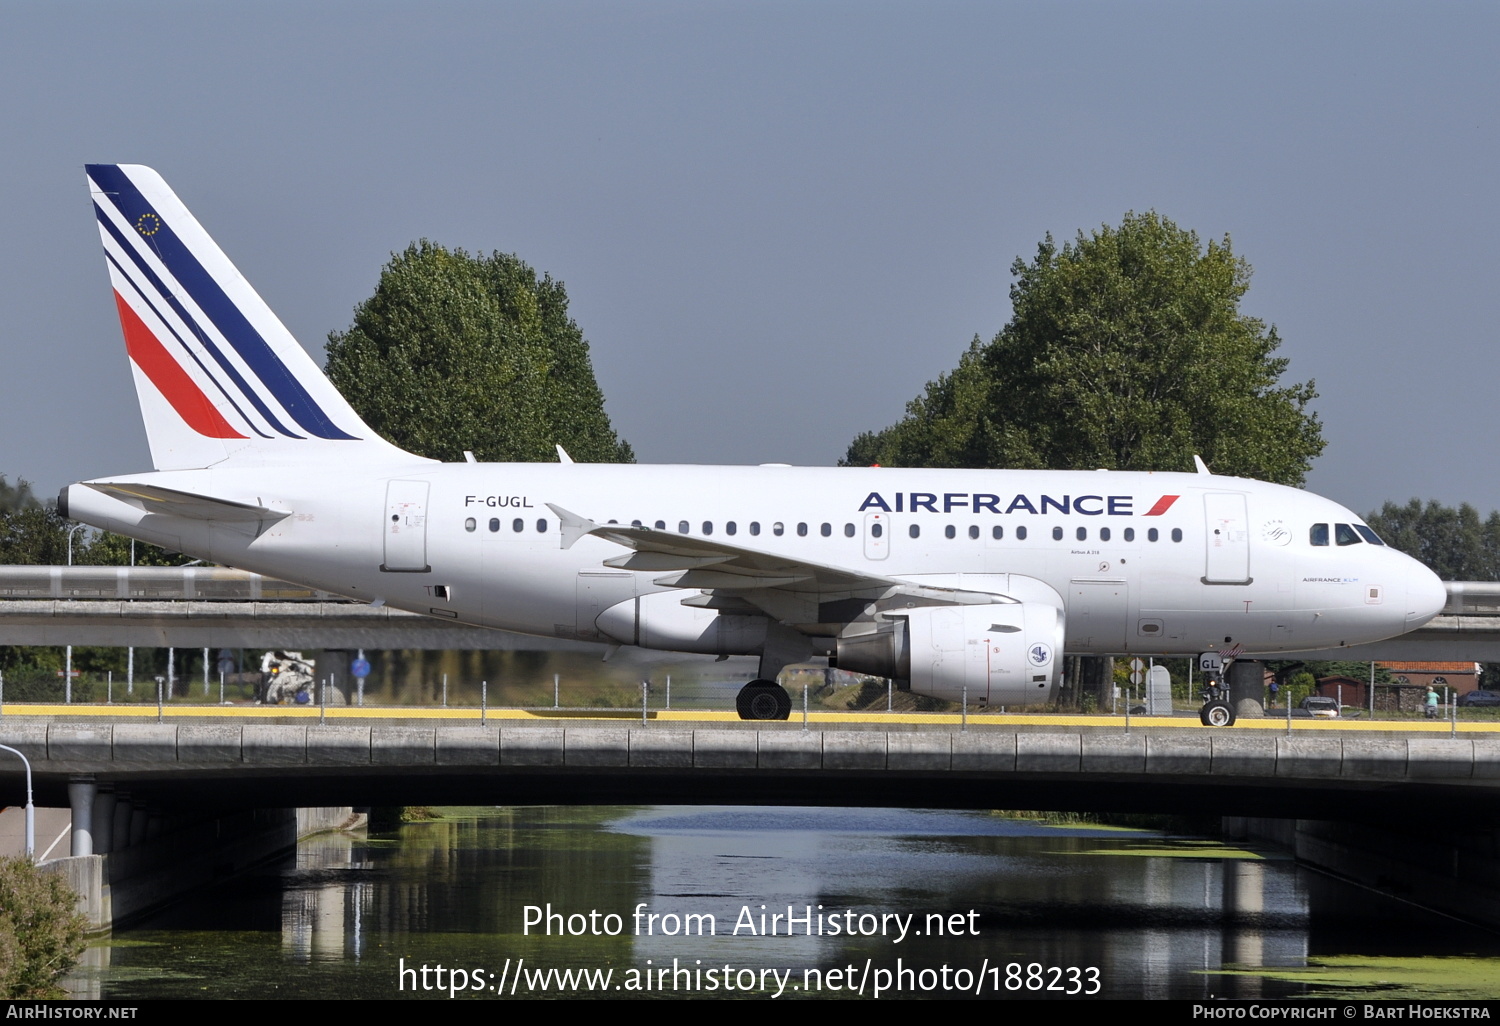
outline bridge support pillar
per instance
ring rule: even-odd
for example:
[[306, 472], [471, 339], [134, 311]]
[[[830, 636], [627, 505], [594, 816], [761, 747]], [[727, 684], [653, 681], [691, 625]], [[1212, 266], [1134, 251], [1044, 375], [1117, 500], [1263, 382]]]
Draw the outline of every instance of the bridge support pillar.
[[93, 809], [96, 796], [96, 785], [93, 776], [80, 776], [69, 779], [68, 789], [71, 812], [71, 856], [88, 856], [93, 854]]
[[1494, 867], [1500, 863], [1500, 830], [1489, 828], [1466, 829], [1419, 817], [1403, 822], [1380, 823], [1226, 817], [1223, 822], [1225, 839], [1260, 841], [1292, 849], [1298, 862], [1420, 906], [1492, 929], [1500, 928], [1500, 886], [1495, 883]]
[[129, 842], [132, 846], [140, 844], [146, 837], [148, 817], [145, 805], [138, 801], [133, 801], [131, 809], [129, 823]]
[[92, 816], [93, 830], [93, 848], [95, 854], [107, 854], [113, 850], [113, 828], [116, 797], [112, 790], [106, 787], [99, 789], [94, 799]]
[[131, 837], [131, 822], [133, 806], [129, 793], [116, 791], [111, 836], [111, 851], [120, 851], [129, 846]]
[[1264, 701], [1264, 663], [1253, 660], [1237, 660], [1230, 666], [1228, 675], [1229, 699], [1237, 718], [1260, 718], [1265, 716]]

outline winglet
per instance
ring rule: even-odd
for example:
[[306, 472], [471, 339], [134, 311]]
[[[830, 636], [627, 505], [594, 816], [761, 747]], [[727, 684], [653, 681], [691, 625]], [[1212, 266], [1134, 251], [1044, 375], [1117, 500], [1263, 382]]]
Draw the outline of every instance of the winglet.
[[552, 503], [545, 504], [558, 516], [561, 522], [561, 548], [565, 550], [570, 549], [578, 540], [594, 531], [599, 525]]
[[1211, 476], [1211, 472], [1199, 454], [1194, 454], [1193, 458], [1197, 474]]
[[561, 445], [555, 443], [555, 447], [559, 458], [559, 462], [563, 464], [573, 464], [574, 461]]

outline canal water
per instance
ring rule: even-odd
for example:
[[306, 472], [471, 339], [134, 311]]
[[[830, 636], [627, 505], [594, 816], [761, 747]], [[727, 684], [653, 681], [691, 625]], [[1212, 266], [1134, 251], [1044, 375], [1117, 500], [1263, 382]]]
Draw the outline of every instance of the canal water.
[[798, 997], [1231, 998], [1331, 995], [1500, 997], [1500, 941], [1495, 936], [1303, 870], [1279, 854], [1158, 832], [1042, 823], [993, 814], [896, 809], [527, 807], [440, 809], [436, 819], [368, 833], [324, 835], [304, 841], [296, 854], [94, 944], [69, 984], [77, 996], [116, 999], [326, 998], [480, 1000], [556, 997]]

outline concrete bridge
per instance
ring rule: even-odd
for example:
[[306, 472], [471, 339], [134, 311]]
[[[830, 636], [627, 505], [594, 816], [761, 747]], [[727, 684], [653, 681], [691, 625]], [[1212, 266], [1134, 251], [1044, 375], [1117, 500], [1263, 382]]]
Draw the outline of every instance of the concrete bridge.
[[[75, 718], [51, 720], [7, 716], [0, 723], [0, 741], [32, 758], [41, 804], [72, 805], [77, 817], [99, 792], [128, 794], [133, 807], [159, 814], [293, 806], [372, 806], [418, 804], [748, 804], [897, 806], [1158, 812], [1384, 821], [1394, 816], [1500, 825], [1500, 733], [1457, 727], [1413, 734], [1383, 729], [1322, 728], [1300, 720], [1290, 735], [1274, 720], [1262, 729], [1211, 730], [1168, 719], [1138, 720], [1129, 733], [1109, 718], [1051, 718], [1089, 725], [1005, 725], [1006, 717], [970, 717], [970, 726], [868, 723], [755, 724], [658, 715], [648, 722], [517, 717], [480, 726], [478, 709], [470, 721], [355, 721], [352, 716], [324, 723], [211, 720], [147, 723]], [[18, 766], [6, 766], [0, 779], [19, 784]]]
[[[648, 721], [557, 719], [513, 713], [497, 724], [458, 719], [355, 719], [363, 710], [346, 709], [332, 722], [284, 717], [278, 722], [182, 715], [169, 722], [123, 722], [104, 717], [17, 717], [13, 711], [0, 720], [0, 742], [25, 752], [36, 770], [39, 804], [72, 807], [72, 856], [55, 864], [88, 899], [89, 914], [101, 927], [290, 845], [310, 814], [333, 826], [353, 808], [416, 804], [751, 804], [1167, 812], [1220, 818], [1235, 835], [1283, 845], [1325, 870], [1486, 925], [1500, 926], [1500, 891], [1493, 868], [1500, 860], [1500, 732], [1454, 724], [1415, 724], [1405, 733], [1382, 725], [1260, 721], [1215, 731], [1163, 718], [1125, 724], [1105, 718], [972, 717], [968, 723], [831, 722], [748, 724], [660, 714]], [[19, 794], [20, 771], [7, 765], [0, 778], [5, 794]]]

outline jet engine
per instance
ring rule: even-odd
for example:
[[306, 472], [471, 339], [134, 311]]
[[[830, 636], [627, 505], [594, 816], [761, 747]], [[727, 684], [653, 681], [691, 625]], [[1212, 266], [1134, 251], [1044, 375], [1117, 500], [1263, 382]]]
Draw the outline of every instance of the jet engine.
[[836, 639], [836, 664], [840, 669], [906, 681], [913, 692], [949, 700], [989, 706], [1041, 704], [1054, 698], [1063, 648], [1064, 616], [1061, 607], [1041, 600], [989, 604], [926, 606], [887, 612], [875, 631]]

